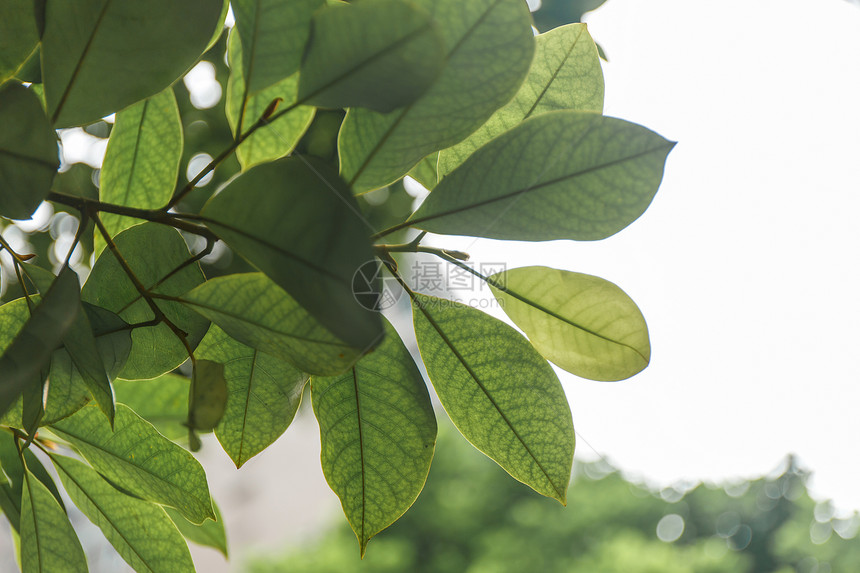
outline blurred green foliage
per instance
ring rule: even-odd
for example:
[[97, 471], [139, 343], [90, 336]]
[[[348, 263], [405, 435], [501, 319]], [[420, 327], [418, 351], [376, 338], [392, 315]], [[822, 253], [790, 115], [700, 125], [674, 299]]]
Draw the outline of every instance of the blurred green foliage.
[[[860, 539], [855, 538], [860, 518], [834, 519], [831, 505], [812, 501], [806, 489], [807, 474], [789, 456], [779, 477], [764, 477], [727, 486], [701, 485], [685, 492], [669, 488], [659, 493], [628, 481], [606, 462], [577, 463], [566, 509], [514, 481], [489, 459], [474, 455], [469, 445], [450, 426], [440, 426], [440, 442], [425, 490], [409, 512], [375, 539], [362, 562], [359, 558], [354, 534], [345, 523], [320, 537], [320, 541], [283, 556], [252, 562], [247, 569], [255, 573], [342, 573], [347, 572], [402, 573], [563, 573], [834, 573], [855, 571], [860, 559]], [[660, 521], [670, 514], [683, 519], [683, 531], [674, 542], [661, 541], [657, 534]]]

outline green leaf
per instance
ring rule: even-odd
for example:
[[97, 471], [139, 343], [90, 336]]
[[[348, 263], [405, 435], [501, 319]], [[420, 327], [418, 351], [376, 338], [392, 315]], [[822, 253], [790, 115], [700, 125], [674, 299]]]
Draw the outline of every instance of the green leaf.
[[[271, 104], [280, 99], [283, 105], [293, 103], [296, 99], [298, 76], [294, 74], [252, 95], [247, 90], [243, 74], [242, 47], [235, 27], [228, 38], [228, 56], [231, 72], [227, 87], [225, 112], [235, 138], [248, 129], [269, 109]], [[315, 108], [308, 106], [299, 106], [258, 129], [241, 143], [236, 151], [237, 157], [244, 171], [257, 164], [265, 163], [289, 154], [295, 147], [313, 120]]]
[[290, 363], [303, 372], [329, 375], [343, 372], [357, 360], [360, 353], [334, 336], [317, 321], [299, 304], [270, 279], [261, 273], [246, 273], [213, 278], [181, 297], [184, 303], [216, 324], [235, 340]]
[[434, 152], [423, 159], [410, 170], [408, 174], [428, 190], [432, 190], [438, 182], [437, 171], [437, 166], [440, 153]]
[[203, 546], [211, 547], [219, 551], [226, 557], [228, 557], [228, 552], [226, 534], [223, 521], [218, 506], [213, 502], [213, 506], [215, 514], [215, 520], [206, 520], [202, 524], [198, 525], [193, 524], [188, 521], [178, 512], [170, 508], [165, 508], [168, 515], [174, 523], [176, 527], [185, 538], [193, 542]]
[[482, 147], [457, 169], [443, 179], [409, 220], [414, 227], [435, 233], [477, 236], [498, 239], [537, 241], [560, 239], [597, 240], [613, 235], [637, 219], [649, 205], [662, 179], [664, 163], [674, 144], [641, 126], [617, 119], [586, 112], [555, 111], [531, 118]]
[[[232, 248], [271, 278], [333, 334], [360, 351], [366, 351], [380, 342], [382, 330], [379, 314], [359, 305], [353, 293], [353, 279], [363, 264], [373, 260], [367, 224], [349, 190], [324, 162], [315, 158], [297, 156], [258, 166], [240, 175], [206, 204], [201, 212], [206, 225]], [[378, 279], [370, 282], [373, 292], [378, 292]]]
[[435, 151], [452, 146], [468, 136], [513, 96], [526, 74], [534, 53], [534, 42], [528, 8], [522, 0], [416, 0], [415, 4], [425, 7], [437, 22], [445, 44], [445, 65], [436, 80], [426, 93], [415, 102], [392, 113], [384, 114], [361, 108], [349, 110], [340, 133], [339, 148], [342, 176], [359, 193], [387, 185], [406, 174], [421, 159]]
[[174, 440], [187, 436], [188, 430], [185, 424], [188, 414], [188, 403], [190, 379], [176, 374], [169, 373], [152, 380], [118, 380], [114, 382], [116, 401], [127, 405], [137, 414], [149, 422], [162, 434], [169, 439]]
[[[178, 108], [172, 88], [167, 89], [118, 113], [110, 136], [100, 177], [99, 200], [109, 203], [145, 209], [157, 209], [167, 204], [171, 198], [175, 187], [183, 148], [183, 130]], [[108, 213], [100, 215], [104, 224], [111, 236], [141, 221]], [[105, 245], [104, 239], [96, 229], [95, 238], [97, 257]]]
[[22, 499], [22, 508], [20, 524], [21, 540], [21, 564], [23, 573], [36, 572], [52, 573], [57, 571], [87, 573], [86, 559], [79, 541], [68, 518], [49, 490], [29, 472], [26, 471]]
[[[5, 414], [27, 388], [40, 389], [44, 381], [44, 375], [48, 370], [52, 354], [62, 343], [63, 338], [75, 320], [80, 308], [80, 293], [77, 275], [66, 266], [41, 300], [34, 308], [30, 317], [7, 347], [0, 358], [0, 370], [3, 374], [3, 383], [0, 387], [0, 414]], [[27, 410], [25, 403], [25, 415]]]
[[145, 3], [104, 0], [79, 0], [75, 2], [48, 2], [45, 16], [45, 30], [42, 39], [43, 75], [48, 114], [55, 127], [68, 127], [89, 123], [164, 90], [190, 68], [204, 51], [218, 24], [223, 5], [222, 0], [187, 0], [183, 2], [168, 0], [151, 0]]
[[312, 398], [314, 411], [320, 425], [322, 467], [328, 484], [341, 500], [344, 512], [359, 541], [362, 557], [369, 539], [398, 519], [414, 502], [424, 485], [433, 455], [437, 428], [432, 406], [425, 384], [409, 352], [391, 325], [386, 321], [386, 339], [376, 350], [362, 359], [349, 372], [337, 377], [312, 379]]
[[360, 3], [330, 6], [315, 12], [312, 22], [312, 32], [303, 56], [299, 82], [298, 100], [322, 107], [336, 108], [349, 107], [364, 107], [385, 113], [413, 102], [427, 91], [441, 71], [445, 56], [444, 40], [430, 12], [418, 4], [399, 0], [365, 0]]
[[235, 341], [217, 326], [213, 325], [195, 353], [198, 358], [214, 361], [223, 365], [229, 393], [226, 412], [215, 430], [218, 440], [238, 468], [249, 459], [262, 451], [275, 441], [290, 425], [301, 402], [302, 392], [308, 377], [285, 361]]
[[519, 333], [504, 323], [480, 311], [452, 301], [416, 294], [413, 299], [413, 316], [418, 345], [430, 379], [443, 406], [458, 429], [473, 445], [496, 462], [512, 476], [542, 494], [565, 503], [574, 452], [575, 440], [570, 410], [562, 387], [552, 368]]
[[309, 36], [311, 15], [323, 4], [323, 0], [291, 0], [287, 2], [280, 0], [233, 0], [232, 5], [236, 21], [236, 28], [242, 36], [242, 42], [236, 53], [242, 53], [241, 63], [236, 59], [230, 66], [235, 70], [234, 64], [239, 64], [251, 94], [257, 93], [290, 76], [298, 70], [303, 50]]
[[0, 84], [15, 76], [34, 50], [38, 47], [39, 38], [34, 19], [34, 9], [32, 0], [3, 0], [2, 5], [3, 17], [0, 21]]
[[11, 484], [1, 470], [0, 473], [0, 514], [4, 515], [8, 520], [12, 528], [13, 533], [20, 533], [20, 504], [21, 496], [16, 496], [13, 492]]
[[225, 364], [203, 359], [197, 359], [195, 363], [192, 382], [192, 388], [189, 408], [188, 423], [189, 428], [203, 432], [209, 432], [213, 431], [223, 416], [226, 409], [228, 396], [228, 389], [225, 377]]
[[650, 345], [647, 326], [639, 309], [626, 293], [612, 283], [595, 276], [536, 266], [512, 269], [493, 275], [488, 283], [508, 316], [525, 332], [536, 349], [545, 357], [567, 371], [592, 380], [613, 381], [629, 378], [646, 367], [650, 359]]
[[97, 471], [138, 497], [179, 509], [191, 522], [200, 523], [207, 518], [214, 518], [204, 469], [190, 453], [161, 435], [148, 423], [123, 404], [117, 404], [114, 432], [102, 416], [94, 407], [85, 407], [72, 416], [52, 426], [52, 430], [59, 436], [71, 442]]
[[549, 111], [566, 110], [603, 112], [604, 82], [597, 50], [584, 24], [573, 24], [558, 28], [536, 37], [536, 52], [528, 75], [514, 98], [498, 111], [478, 130], [459, 144], [440, 153], [438, 172], [441, 178], [451, 172], [476, 150], [494, 138], [529, 118]]
[[17, 438], [11, 434], [3, 432], [0, 436], [0, 470], [0, 508], [7, 517], [14, 530], [20, 532], [21, 501], [25, 469], [18, 454], [18, 450], [16, 446]]
[[585, 13], [595, 9], [602, 5], [607, 0], [542, 0], [540, 8], [534, 14], [535, 26], [541, 31], [546, 31], [555, 27], [574, 22], [581, 22], [582, 17]]
[[47, 120], [37, 97], [32, 91], [16, 83], [7, 83], [0, 91], [0, 123], [4, 126], [0, 133], [0, 215], [15, 219], [28, 219], [47, 195], [59, 165], [57, 137]]
[[31, 448], [23, 449], [23, 454], [27, 469], [46, 487], [58, 503], [63, 511], [66, 512], [66, 508], [58, 489], [52, 478], [40, 461], [33, 453]]
[[[197, 262], [185, 266], [176, 272], [191, 256], [179, 231], [154, 223], [145, 223], [130, 228], [118, 234], [114, 241], [119, 251], [137, 277], [148, 290], [164, 295], [179, 296], [205, 281], [204, 277]], [[118, 314], [129, 325], [154, 319], [153, 311], [142, 298], [112, 251], [106, 248], [96, 262], [82, 292], [83, 299]], [[186, 348], [165, 323], [154, 326], [140, 327], [133, 329], [131, 353], [119, 376], [128, 379], [154, 378], [175, 368], [188, 358]], [[202, 338], [209, 322], [177, 302], [158, 300], [156, 305], [174, 324], [188, 334], [188, 340], [193, 349]]]
[[139, 572], [168, 573], [187, 571], [193, 573], [194, 568], [190, 553], [182, 536], [164, 510], [157, 505], [122, 494], [109, 484], [95, 471], [80, 461], [60, 455], [51, 455], [51, 459], [70, 498], [89, 520], [101, 529], [105, 537], [129, 565]]

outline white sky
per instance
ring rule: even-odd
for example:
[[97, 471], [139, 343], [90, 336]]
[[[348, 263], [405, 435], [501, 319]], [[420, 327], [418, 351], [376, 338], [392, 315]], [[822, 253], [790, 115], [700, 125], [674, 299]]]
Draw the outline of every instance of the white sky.
[[816, 496], [831, 497], [842, 511], [860, 509], [860, 446], [860, 362], [860, 269], [860, 8], [842, 0], [729, 0], [717, 3], [697, 0], [611, 0], [588, 19], [590, 31], [606, 50], [606, 114], [638, 122], [679, 143], [669, 158], [664, 183], [647, 213], [619, 235], [594, 243], [557, 242], [515, 245], [485, 240], [435, 238], [436, 244], [467, 248], [475, 261], [506, 260], [509, 267], [541, 264], [598, 275], [617, 283], [639, 304], [650, 326], [653, 361], [647, 370], [629, 381], [611, 384], [586, 381], [559, 371], [572, 406], [580, 455], [593, 455], [585, 441], [632, 475], [665, 484], [677, 481], [761, 475], [773, 469], [789, 451], [815, 472], [813, 485]]

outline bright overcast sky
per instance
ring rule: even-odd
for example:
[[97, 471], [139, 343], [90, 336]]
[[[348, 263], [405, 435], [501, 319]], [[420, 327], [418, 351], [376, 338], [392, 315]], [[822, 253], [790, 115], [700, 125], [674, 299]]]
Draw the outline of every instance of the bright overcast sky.
[[833, 498], [842, 510], [860, 509], [860, 383], [860, 120], [860, 8], [842, 0], [729, 0], [716, 3], [697, 0], [611, 0], [588, 18], [589, 30], [606, 52], [606, 114], [638, 122], [679, 143], [670, 156], [663, 184], [647, 213], [622, 233], [598, 243], [559, 242], [516, 245], [485, 240], [435, 238], [435, 243], [467, 247], [476, 261], [506, 260], [509, 267], [541, 264], [603, 276], [621, 286], [639, 304], [650, 326], [653, 359], [647, 371], [628, 381], [611, 384], [586, 381], [560, 371], [579, 433], [578, 454], [594, 457], [585, 441], [631, 475], [666, 484], [676, 481], [761, 475], [773, 469], [791, 451], [814, 473], [815, 495]]

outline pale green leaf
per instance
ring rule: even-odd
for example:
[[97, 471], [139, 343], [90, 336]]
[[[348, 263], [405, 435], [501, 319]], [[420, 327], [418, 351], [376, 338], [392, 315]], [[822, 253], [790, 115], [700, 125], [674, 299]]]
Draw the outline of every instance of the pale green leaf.
[[100, 528], [105, 537], [128, 564], [138, 572], [154, 573], [195, 572], [190, 553], [182, 536], [164, 510], [155, 504], [125, 495], [114, 488], [95, 471], [80, 461], [60, 455], [51, 455], [51, 459], [70, 498], [91, 522]]
[[458, 429], [474, 446], [494, 460], [512, 476], [542, 494], [565, 503], [572, 464], [575, 442], [571, 413], [562, 387], [552, 368], [519, 333], [504, 323], [480, 311], [456, 302], [418, 294], [413, 298], [413, 316], [418, 345], [430, 379], [443, 406]]
[[[180, 268], [190, 257], [187, 245], [177, 230], [154, 223], [145, 223], [127, 229], [116, 236], [114, 243], [137, 277], [148, 290], [164, 295], [179, 296], [205, 281], [204, 277], [197, 262]], [[129, 325], [154, 319], [153, 311], [141, 296], [115, 256], [109, 249], [105, 249], [96, 262], [82, 292], [83, 299], [118, 314]], [[189, 357], [182, 343], [165, 323], [154, 326], [140, 327], [133, 329], [131, 353], [119, 376], [128, 379], [154, 378], [177, 367]], [[205, 333], [208, 321], [174, 301], [157, 300], [157, 305], [168, 319], [188, 334], [188, 340], [193, 349]]]
[[437, 172], [437, 168], [440, 152], [434, 152], [423, 159], [410, 170], [408, 174], [428, 190], [432, 190], [438, 182]]
[[[218, 237], [277, 283], [326, 328], [343, 341], [362, 352], [367, 351], [381, 341], [382, 331], [379, 315], [358, 303], [353, 292], [353, 280], [362, 265], [373, 260], [369, 238], [370, 230], [349, 190], [336, 174], [320, 159], [298, 156], [258, 166], [237, 177], [206, 204], [201, 213], [203, 221]], [[378, 293], [378, 280], [373, 280], [369, 286]]]
[[185, 424], [188, 414], [188, 402], [190, 383], [188, 378], [173, 373], [169, 373], [152, 380], [115, 380], [114, 385], [116, 401], [127, 405], [137, 414], [152, 424], [162, 434], [173, 441], [187, 436], [188, 430]]
[[0, 124], [3, 128], [0, 132], [0, 215], [16, 219], [28, 219], [47, 195], [59, 165], [57, 138], [46, 117], [37, 97], [33, 91], [11, 81], [0, 89]]
[[597, 240], [613, 235], [637, 219], [649, 205], [661, 182], [665, 159], [675, 144], [636, 124], [587, 112], [555, 111], [531, 118], [476, 151], [457, 169], [443, 179], [409, 220], [412, 226], [435, 233], [530, 241], [562, 239]]
[[418, 4], [401, 0], [365, 0], [358, 3], [324, 7], [315, 13], [312, 22], [312, 32], [303, 56], [299, 80], [298, 100], [322, 107], [365, 107], [384, 113], [413, 102], [429, 89], [444, 64], [445, 44], [437, 24], [428, 10]]
[[200, 545], [214, 548], [219, 551], [226, 557], [228, 556], [226, 533], [220, 511], [217, 505], [213, 502], [213, 506], [215, 514], [215, 520], [207, 520], [198, 525], [191, 523], [187, 520], [178, 512], [170, 508], [165, 508], [168, 515], [182, 535], [188, 540]]
[[573, 24], [557, 28], [536, 37], [536, 51], [529, 73], [514, 98], [491, 116], [483, 126], [457, 145], [441, 152], [438, 167], [439, 176], [443, 177], [452, 171], [477, 149], [499, 135], [511, 129], [526, 119], [549, 111], [568, 110], [602, 112], [604, 93], [603, 75], [595, 45], [584, 24]]
[[37, 572], [52, 573], [59, 571], [71, 573], [79, 572], [86, 573], [88, 569], [85, 556], [79, 541], [67, 516], [48, 489], [30, 473], [26, 471], [21, 506], [20, 530], [21, 534], [21, 563], [23, 573]]
[[229, 336], [246, 345], [287, 361], [302, 371], [314, 374], [336, 374], [344, 371], [352, 365], [360, 355], [358, 351], [341, 341], [318, 323], [307, 311], [270, 279], [261, 273], [247, 273], [214, 278], [183, 296], [182, 301], [189, 307], [200, 313], [223, 329]]
[[349, 109], [338, 141], [342, 177], [359, 193], [387, 185], [406, 174], [421, 159], [435, 151], [452, 146], [468, 136], [513, 96], [526, 74], [534, 53], [534, 42], [527, 5], [521, 0], [416, 0], [415, 3], [427, 9], [439, 25], [445, 45], [445, 64], [432, 86], [420, 99], [401, 109], [384, 115], [364, 108]]
[[323, 5], [323, 0], [233, 0], [232, 5], [236, 21], [236, 28], [242, 36], [242, 43], [238, 53], [242, 53], [242, 70], [250, 93], [254, 94], [292, 75], [298, 70], [302, 54], [310, 32], [310, 21], [314, 11]]
[[308, 377], [285, 361], [240, 343], [230, 337], [217, 326], [213, 325], [195, 353], [198, 358], [217, 362], [223, 365], [229, 394], [224, 415], [215, 429], [216, 436], [224, 449], [238, 467], [273, 443], [290, 425], [301, 402], [302, 392]]
[[488, 283], [506, 313], [527, 336], [538, 351], [545, 357], [567, 371], [592, 380], [611, 381], [621, 380], [634, 375], [646, 367], [650, 359], [650, 345], [647, 326], [639, 309], [626, 293], [609, 281], [594, 276], [544, 267], [525, 267], [505, 271], [491, 276]]
[[[280, 105], [289, 105], [296, 100], [298, 77], [295, 73], [252, 95], [246, 88], [241, 55], [242, 46], [235, 27], [228, 40], [228, 56], [232, 73], [228, 81], [225, 112], [231, 128], [235, 137], [248, 130], [268, 109], [273, 102], [281, 99]], [[298, 106], [261, 127], [243, 141], [236, 150], [237, 157], [243, 170], [285, 156], [293, 150], [313, 120], [315, 108], [308, 106]]]
[[32, 0], [4, 0], [0, 5], [3, 17], [0, 21], [0, 85], [8, 79], [15, 76], [21, 67], [37, 47], [39, 39], [34, 17], [34, 8]]
[[386, 321], [386, 339], [376, 350], [361, 360], [349, 371], [337, 377], [312, 377], [312, 398], [314, 411], [320, 425], [322, 469], [330, 486], [340, 499], [347, 518], [358, 539], [362, 556], [370, 538], [396, 521], [414, 502], [424, 485], [433, 455], [436, 437], [436, 421], [426, 386], [409, 352], [392, 326]]
[[45, 27], [42, 43], [43, 75], [48, 114], [55, 127], [67, 127], [89, 123], [162, 91], [169, 86], [191, 67], [203, 52], [217, 27], [223, 6], [222, 0], [188, 0], [181, 2], [169, 0], [150, 0], [146, 2], [121, 2], [110, 0], [78, 0], [74, 2], [48, 2], [45, 14]]
[[[178, 108], [172, 88], [167, 89], [118, 113], [115, 124], [111, 132], [100, 177], [99, 197], [102, 202], [145, 209], [157, 209], [167, 204], [171, 198], [175, 187], [183, 148], [183, 130]], [[139, 220], [105, 212], [100, 218], [111, 236], [139, 222]], [[105, 245], [105, 241], [96, 228], [95, 239], [97, 257]]]
[[69, 417], [51, 426], [53, 432], [72, 443], [97, 471], [135, 495], [151, 501], [176, 508], [192, 522], [200, 523], [207, 518], [214, 518], [204, 469], [190, 453], [159, 434], [155, 428], [122, 404], [117, 404], [114, 432], [97, 409], [88, 406]]

